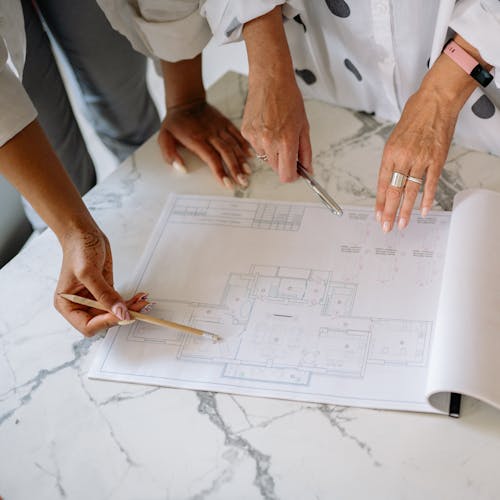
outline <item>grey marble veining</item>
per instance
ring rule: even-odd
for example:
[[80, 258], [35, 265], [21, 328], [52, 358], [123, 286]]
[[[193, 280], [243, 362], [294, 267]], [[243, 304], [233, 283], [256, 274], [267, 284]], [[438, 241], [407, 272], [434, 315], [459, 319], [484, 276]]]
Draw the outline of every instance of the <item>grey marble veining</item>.
[[[176, 499], [383, 499], [392, 498], [489, 499], [498, 497], [498, 457], [500, 450], [500, 413], [478, 402], [466, 399], [461, 420], [410, 413], [349, 408], [89, 380], [86, 375], [101, 338], [84, 339], [65, 322], [51, 306], [61, 255], [56, 239], [47, 232], [0, 272], [0, 495], [6, 500], [82, 499], [137, 500]], [[126, 294], [128, 281], [169, 192], [231, 195], [212, 180], [208, 167], [186, 152], [190, 174], [182, 176], [164, 164], [154, 137], [113, 174], [84, 198], [112, 244], [117, 287]], [[373, 206], [377, 174], [383, 146], [393, 126], [378, 122], [371, 116], [311, 101], [305, 103], [310, 123], [316, 175], [341, 202]], [[465, 187], [486, 187], [500, 192], [500, 159], [453, 146], [436, 195], [436, 208], [450, 209], [454, 194]], [[236, 191], [233, 196], [317, 202], [315, 196], [302, 181], [284, 186], [264, 163], [254, 160], [250, 188]], [[246, 77], [230, 73], [212, 87], [208, 98], [239, 124], [247, 91]]]

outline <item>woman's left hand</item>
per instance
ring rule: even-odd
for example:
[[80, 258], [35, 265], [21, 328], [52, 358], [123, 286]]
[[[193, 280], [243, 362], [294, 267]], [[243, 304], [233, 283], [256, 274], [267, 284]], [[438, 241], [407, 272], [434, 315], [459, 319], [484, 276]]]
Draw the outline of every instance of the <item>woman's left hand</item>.
[[[422, 216], [426, 215], [432, 206], [441, 173], [446, 160], [460, 111], [478, 83], [447, 55], [442, 54], [433, 65], [425, 77], [418, 91], [409, 98], [403, 110], [401, 118], [395, 127], [385, 146], [379, 172], [376, 202], [376, 216], [384, 232], [391, 231], [397, 218], [398, 229], [403, 229], [408, 225], [416, 199], [422, 184], [424, 188], [420, 209]], [[454, 40], [488, 70], [492, 67], [482, 59], [478, 51], [457, 34]], [[404, 174], [399, 176], [400, 184], [391, 182], [394, 173]]]
[[[422, 184], [424, 189], [421, 207], [422, 216], [425, 216], [432, 205], [438, 183], [449, 149], [458, 116], [458, 112], [444, 102], [437, 96], [424, 90], [420, 90], [407, 100], [400, 120], [395, 127], [384, 148], [378, 181], [376, 204], [376, 216], [384, 232], [391, 231], [396, 221], [399, 229], [403, 229], [408, 225], [414, 205]], [[390, 184], [394, 171], [408, 176], [404, 185], [399, 187]]]

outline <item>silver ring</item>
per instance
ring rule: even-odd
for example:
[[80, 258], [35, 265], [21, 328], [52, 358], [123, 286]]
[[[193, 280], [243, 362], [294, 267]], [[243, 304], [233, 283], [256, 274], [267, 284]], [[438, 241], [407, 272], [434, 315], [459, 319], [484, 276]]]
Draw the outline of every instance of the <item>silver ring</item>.
[[421, 178], [417, 178], [412, 176], [408, 176], [407, 178], [407, 182], [408, 181], [414, 182], [421, 185], [423, 183], [423, 179]]
[[403, 188], [406, 183], [408, 176], [404, 174], [397, 172], [393, 172], [391, 178], [390, 185], [397, 188]]
[[257, 153], [256, 158], [263, 161], [267, 161], [268, 159], [268, 155], [266, 154], [258, 154]]

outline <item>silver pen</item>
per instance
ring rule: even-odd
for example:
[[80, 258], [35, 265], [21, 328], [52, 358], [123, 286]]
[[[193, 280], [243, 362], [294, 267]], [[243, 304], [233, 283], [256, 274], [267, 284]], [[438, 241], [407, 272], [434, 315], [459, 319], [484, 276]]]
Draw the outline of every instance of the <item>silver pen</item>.
[[306, 169], [300, 162], [297, 162], [297, 171], [300, 176], [304, 178], [307, 183], [311, 188], [318, 196], [327, 208], [333, 213], [338, 216], [342, 216], [343, 212], [342, 208], [338, 205], [328, 193], [314, 178]]

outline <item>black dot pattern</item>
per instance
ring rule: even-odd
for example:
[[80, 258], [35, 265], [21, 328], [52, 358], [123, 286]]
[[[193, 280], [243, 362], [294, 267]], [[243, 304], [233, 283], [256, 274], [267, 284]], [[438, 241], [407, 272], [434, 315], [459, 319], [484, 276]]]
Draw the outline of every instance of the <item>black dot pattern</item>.
[[356, 67], [350, 60], [346, 58], [344, 61], [344, 63], [347, 69], [349, 69], [354, 75], [358, 81], [362, 81], [362, 76], [359, 71]]
[[303, 21], [300, 15], [300, 13], [293, 18], [293, 20], [302, 26], [304, 30], [305, 33], [307, 30], [306, 26]]
[[342, 18], [347, 18], [350, 14], [350, 9], [347, 3], [343, 0], [325, 0], [327, 6], [332, 14]]
[[314, 84], [317, 80], [316, 76], [315, 75], [311, 70], [307, 69], [296, 69], [295, 72], [298, 76], [302, 78], [302, 79], [306, 84], [310, 85]]
[[471, 109], [474, 114], [478, 117], [483, 119], [487, 119], [492, 117], [495, 113], [495, 106], [491, 100], [485, 95], [483, 95], [472, 105]]
[[225, 35], [228, 39], [234, 32], [234, 31], [238, 29], [241, 25], [241, 24], [237, 18], [233, 18], [232, 20], [227, 27], [225, 31]]

